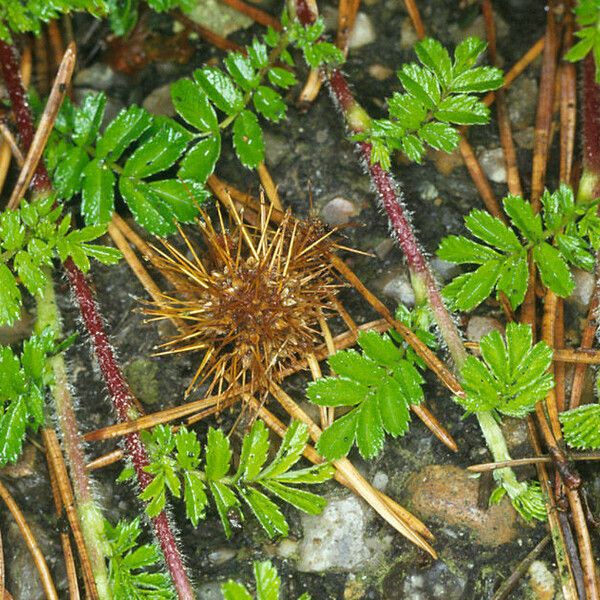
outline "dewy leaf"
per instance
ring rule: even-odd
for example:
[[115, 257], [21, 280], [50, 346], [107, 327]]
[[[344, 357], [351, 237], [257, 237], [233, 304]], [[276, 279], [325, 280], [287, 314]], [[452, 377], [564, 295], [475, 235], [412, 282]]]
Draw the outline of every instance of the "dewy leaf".
[[97, 159], [90, 162], [83, 172], [82, 201], [81, 208], [85, 221], [86, 225], [93, 225], [107, 223], [111, 220], [114, 209], [114, 184], [115, 180], [112, 170], [108, 168], [100, 161]]
[[390, 367], [394, 367], [402, 357], [402, 353], [387, 334], [379, 334], [374, 331], [360, 331], [357, 342], [367, 357], [379, 364]]
[[456, 76], [452, 82], [451, 87], [453, 92], [461, 92], [465, 93], [480, 92], [484, 92], [496, 89], [502, 86], [504, 82], [503, 74], [501, 70], [495, 67], [483, 66], [472, 68]]
[[20, 314], [21, 294], [19, 290], [14, 276], [8, 267], [4, 264], [0, 262], [0, 325], [10, 325], [19, 318]]
[[4, 413], [0, 418], [0, 464], [4, 465], [9, 462], [15, 462], [20, 455], [27, 425], [27, 410], [24, 397], [21, 396], [10, 404]]
[[453, 300], [458, 309], [466, 311], [471, 310], [489, 297], [499, 277], [501, 264], [496, 260], [490, 260], [468, 275], [464, 280], [461, 280], [462, 285]]
[[243, 108], [243, 96], [229, 76], [216, 67], [205, 67], [194, 72], [194, 77], [206, 94], [216, 107], [228, 115], [233, 115], [238, 112]]
[[448, 85], [452, 77], [452, 63], [449, 54], [439, 41], [430, 38], [426, 38], [415, 45], [415, 50], [418, 57], [421, 62], [435, 73], [444, 86]]
[[96, 146], [96, 158], [101, 159], [108, 157], [113, 161], [117, 161], [128, 146], [138, 139], [151, 125], [152, 118], [147, 111], [140, 107], [134, 105], [122, 110], [117, 116], [106, 128], [103, 135], [100, 138]]
[[563, 298], [569, 296], [572, 292], [575, 286], [574, 280], [566, 263], [557, 249], [546, 242], [544, 242], [535, 246], [533, 250], [533, 258], [538, 268], [542, 282], [555, 293]]
[[208, 192], [202, 189], [197, 189], [199, 186], [194, 182], [188, 182], [178, 179], [166, 179], [148, 183], [147, 186], [164, 204], [168, 206], [172, 213], [179, 222], [187, 223], [191, 223], [198, 214], [197, 205], [208, 197]]
[[217, 133], [199, 141], [184, 157], [177, 175], [184, 179], [191, 179], [200, 183], [204, 184], [208, 178], [213, 172], [217, 161], [221, 152], [221, 136]]
[[410, 422], [410, 413], [407, 404], [402, 399], [403, 394], [399, 382], [394, 379], [390, 378], [378, 388], [376, 397], [385, 430], [394, 437], [404, 435], [408, 430]]
[[221, 591], [224, 600], [253, 600], [252, 596], [246, 589], [243, 585], [234, 581], [230, 580], [225, 583], [221, 585]]
[[106, 97], [103, 93], [86, 95], [80, 107], [75, 111], [74, 120], [74, 130], [72, 138], [77, 146], [84, 147], [92, 143], [95, 139], [98, 133], [104, 114], [106, 103]]
[[233, 80], [245, 91], [249, 91], [255, 89], [258, 85], [260, 81], [260, 77], [253, 65], [251, 59], [238, 52], [230, 52], [224, 60], [226, 67]]
[[173, 103], [178, 114], [188, 123], [197, 129], [201, 132], [205, 132], [209, 131], [214, 132], [218, 131], [218, 122], [216, 114], [206, 94], [198, 83], [185, 78], [179, 80], [172, 84], [170, 90]]
[[183, 135], [175, 128], [165, 126], [156, 134], [140, 146], [125, 163], [123, 171], [124, 176], [143, 178], [165, 170], [171, 167], [181, 155], [187, 146], [188, 141], [187, 136]]
[[254, 574], [256, 582], [257, 600], [278, 600], [279, 598], [280, 588], [281, 582], [276, 570], [273, 566], [270, 561], [254, 562]]
[[454, 235], [443, 238], [438, 251], [438, 255], [441, 259], [458, 264], [483, 264], [491, 260], [497, 260], [502, 257], [494, 250], [461, 236], [455, 236]]
[[242, 110], [234, 122], [233, 127], [233, 142], [236, 153], [241, 163], [248, 168], [256, 168], [264, 159], [265, 154], [262, 130], [261, 129], [255, 114], [247, 110]]
[[486, 43], [474, 36], [470, 36], [461, 41], [455, 50], [454, 57], [454, 74], [459, 75], [468, 69], [472, 68], [476, 63], [479, 57], [486, 50]]
[[398, 71], [397, 75], [407, 92], [412, 95], [428, 108], [434, 109], [440, 100], [440, 90], [439, 85], [435, 76], [427, 70], [415, 64], [406, 64]]
[[364, 400], [368, 392], [368, 387], [363, 384], [347, 378], [337, 378], [327, 377], [310, 383], [307, 389], [307, 396], [313, 403], [324, 406], [347, 406], [357, 404]]
[[337, 375], [355, 380], [367, 385], [376, 385], [386, 374], [384, 370], [377, 366], [375, 362], [353, 350], [337, 352], [328, 359], [329, 366], [334, 370]]
[[563, 429], [564, 436], [566, 441], [571, 447], [580, 449], [593, 450], [600, 448], [600, 404], [589, 404], [561, 413], [559, 416]]
[[280, 94], [271, 88], [264, 86], [259, 86], [254, 94], [252, 99], [255, 109], [265, 118], [272, 121], [277, 122], [284, 118], [286, 113], [286, 106]]
[[204, 483], [197, 472], [191, 471], [184, 472], [184, 498], [186, 509], [186, 516], [195, 528], [199, 521], [204, 518], [205, 513], [205, 509], [208, 503], [208, 498], [205, 491], [205, 487]]
[[234, 480], [252, 481], [256, 479], [262, 467], [266, 461], [270, 444], [268, 431], [262, 421], [256, 420], [249, 433], [244, 436], [238, 469]]
[[435, 113], [435, 117], [440, 120], [459, 125], [466, 125], [485, 124], [489, 121], [490, 113], [489, 108], [475, 97], [461, 94], [462, 95], [450, 96], [441, 102]]
[[62, 157], [55, 170], [53, 176], [54, 187], [61, 198], [67, 200], [80, 191], [81, 187], [82, 173], [89, 161], [89, 157], [84, 149], [76, 146], [71, 146]]
[[373, 458], [379, 454], [383, 448], [385, 436], [384, 429], [376, 395], [371, 394], [364, 400], [359, 408], [355, 409], [358, 413], [356, 432], [356, 440], [359, 451], [362, 456], [367, 459]]
[[533, 213], [533, 208], [529, 202], [518, 196], [508, 195], [503, 201], [504, 210], [509, 216], [514, 225], [520, 230], [524, 237], [533, 242], [540, 242], [543, 238], [541, 215]]
[[508, 227], [499, 219], [492, 216], [487, 211], [477, 210], [473, 210], [465, 219], [465, 225], [473, 235], [492, 246], [507, 252], [521, 251], [521, 245], [513, 230]]
[[358, 415], [355, 409], [345, 415], [336, 419], [329, 427], [324, 430], [316, 444], [316, 448], [320, 455], [329, 460], [335, 460], [346, 456], [350, 450], [354, 442], [356, 434]]
[[224, 477], [228, 473], [231, 459], [231, 451], [228, 439], [220, 429], [215, 429], [211, 427], [208, 433], [206, 452], [206, 475], [209, 480], [218, 480]]

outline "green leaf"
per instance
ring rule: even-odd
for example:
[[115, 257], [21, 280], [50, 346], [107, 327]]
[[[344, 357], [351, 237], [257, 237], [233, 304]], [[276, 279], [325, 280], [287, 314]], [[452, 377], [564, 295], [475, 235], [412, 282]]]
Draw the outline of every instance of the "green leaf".
[[130, 177], [144, 178], [172, 167], [184, 151], [188, 142], [187, 137], [175, 129], [168, 127], [163, 127], [159, 132], [141, 145], [131, 156], [127, 161], [123, 169], [123, 175]]
[[521, 245], [513, 230], [508, 227], [497, 218], [490, 215], [487, 211], [477, 210], [473, 210], [465, 219], [465, 225], [473, 235], [494, 247], [507, 252], [519, 252], [521, 249]]
[[479, 264], [483, 264], [491, 260], [497, 260], [502, 257], [492, 249], [470, 240], [462, 236], [455, 236], [453, 235], [443, 238], [438, 250], [438, 255], [441, 259], [458, 264], [466, 264], [470, 263]]
[[534, 247], [533, 252], [533, 259], [538, 268], [542, 282], [546, 286], [559, 296], [566, 297], [571, 294], [575, 286], [574, 280], [566, 263], [557, 249], [546, 242], [542, 242]]
[[233, 492], [224, 484], [218, 481], [209, 480], [208, 485], [215, 502], [216, 507], [224, 530], [227, 538], [231, 538], [231, 527], [228, 516], [229, 511], [238, 506], [239, 502]]
[[96, 147], [96, 159], [103, 159], [108, 157], [113, 161], [117, 161], [128, 146], [140, 138], [143, 133], [151, 126], [152, 118], [147, 111], [140, 107], [133, 105], [120, 111], [116, 118], [111, 121], [98, 141]]
[[562, 426], [565, 439], [569, 446], [574, 448], [591, 450], [600, 448], [600, 405], [596, 404], [589, 404], [561, 413], [559, 416]]
[[206, 451], [206, 463], [205, 470], [207, 479], [212, 480], [218, 480], [224, 477], [229, 472], [231, 457], [231, 452], [229, 440], [220, 429], [215, 429], [211, 427], [208, 433]]
[[176, 228], [174, 223], [175, 215], [169, 206], [163, 202], [157, 194], [153, 193], [150, 187], [135, 179], [131, 179], [127, 177], [121, 177], [119, 181], [119, 188], [122, 195], [136, 221], [143, 227], [152, 233], [164, 237], [175, 232]]
[[327, 503], [325, 499], [318, 495], [301, 489], [297, 489], [287, 485], [285, 485], [278, 481], [266, 481], [261, 483], [266, 490], [287, 503], [304, 512], [310, 514], [320, 514]]
[[10, 462], [15, 462], [20, 455], [27, 425], [27, 409], [24, 397], [20, 397], [12, 402], [0, 418], [0, 465], [5, 465]]
[[86, 95], [80, 107], [75, 111], [74, 120], [74, 129], [72, 138], [76, 146], [85, 147], [93, 143], [98, 133], [104, 114], [106, 103], [106, 96], [102, 93]]
[[452, 63], [449, 55], [447, 51], [440, 42], [431, 38], [426, 38], [415, 45], [415, 50], [418, 57], [421, 62], [435, 73], [444, 86], [448, 85], [452, 77]]
[[199, 199], [205, 199], [209, 194], [203, 189], [200, 198], [199, 196], [194, 182], [187, 182], [177, 179], [166, 179], [148, 183], [147, 186], [151, 192], [159, 198], [163, 205], [167, 206], [178, 222], [189, 223], [193, 222], [198, 213], [197, 206]]
[[415, 64], [406, 64], [398, 71], [397, 76], [407, 92], [416, 98], [421, 103], [429, 109], [434, 109], [439, 102], [441, 96], [439, 84], [435, 76], [427, 70]]
[[293, 421], [288, 428], [278, 450], [277, 454], [271, 463], [262, 470], [258, 479], [274, 478], [288, 471], [300, 458], [305, 448], [308, 437], [308, 427], [300, 421]]
[[495, 67], [484, 66], [480, 67], [474, 67], [457, 75], [452, 82], [451, 87], [453, 92], [461, 92], [465, 93], [480, 92], [485, 92], [496, 89], [502, 86], [504, 82], [503, 74], [501, 70]]
[[230, 52], [225, 59], [224, 62], [228, 71], [235, 83], [245, 91], [250, 91], [256, 88], [260, 82], [260, 78], [259, 74], [254, 67], [251, 59], [238, 52]]
[[4, 264], [0, 262], [0, 325], [10, 325], [19, 318], [20, 314], [21, 300], [21, 294], [19, 290], [15, 279], [9, 268]]
[[456, 149], [460, 141], [460, 136], [453, 127], [443, 123], [430, 122], [421, 127], [418, 133], [422, 140], [435, 149], [450, 153]]
[[327, 377], [318, 380], [309, 384], [307, 390], [307, 397], [314, 403], [323, 406], [348, 406], [360, 403], [364, 400], [368, 393], [368, 387], [361, 383], [345, 378], [338, 378]]
[[280, 591], [280, 579], [275, 568], [273, 566], [270, 561], [254, 562], [254, 575], [256, 582], [257, 600], [278, 600]]
[[33, 295], [39, 294], [43, 289], [46, 283], [46, 278], [43, 271], [40, 269], [40, 265], [35, 262], [30, 254], [24, 251], [19, 251], [13, 260], [13, 265], [22, 283], [29, 292]]
[[53, 176], [53, 180], [54, 186], [58, 194], [62, 199], [67, 200], [77, 193], [81, 190], [82, 177], [82, 173], [89, 161], [87, 153], [84, 149], [76, 146], [71, 146], [62, 157], [55, 170]]
[[355, 409], [358, 413], [356, 432], [356, 440], [359, 451], [363, 458], [370, 459], [379, 454], [383, 448], [385, 435], [376, 395], [372, 394], [364, 400], [359, 408]]
[[178, 114], [188, 123], [197, 129], [201, 132], [218, 132], [218, 121], [215, 111], [206, 94], [198, 83], [185, 78], [179, 80], [172, 84], [170, 90], [173, 103]]
[[178, 176], [185, 179], [191, 179], [197, 182], [204, 184], [208, 178], [214, 171], [216, 164], [221, 152], [221, 135], [217, 133], [209, 137], [200, 140], [191, 150], [187, 152], [182, 161], [178, 172]]
[[241, 93], [229, 76], [216, 67], [205, 67], [194, 72], [194, 77], [206, 94], [216, 107], [228, 115], [234, 115], [243, 109], [243, 97]]
[[83, 173], [82, 201], [81, 208], [85, 221], [87, 225], [92, 225], [108, 223], [111, 219], [114, 211], [114, 185], [115, 179], [112, 170], [108, 168], [104, 163], [97, 159], [89, 162]]
[[408, 430], [410, 422], [410, 414], [407, 403], [404, 401], [402, 389], [399, 382], [394, 379], [389, 378], [378, 388], [376, 397], [384, 428], [391, 435], [395, 437], [404, 435]]
[[251, 487], [249, 488], [238, 488], [241, 496], [246, 502], [269, 537], [273, 538], [279, 535], [284, 536], [288, 535], [288, 525], [283, 515], [275, 503], [268, 498], [265, 494]]
[[287, 70], [280, 67], [273, 67], [268, 70], [267, 75], [270, 83], [284, 89], [294, 86], [297, 82], [295, 75], [291, 72]]
[[416, 136], [411, 134], [407, 134], [402, 140], [402, 150], [406, 155], [409, 159], [419, 164], [425, 154], [425, 148], [421, 140]]
[[256, 420], [249, 433], [244, 436], [238, 469], [234, 478], [237, 481], [241, 480], [245, 482], [252, 481], [256, 479], [267, 458], [269, 447], [269, 433], [262, 421]]
[[370, 330], [368, 331], [360, 331], [358, 337], [357, 341], [366, 356], [377, 363], [385, 366], [392, 367], [402, 358], [402, 353], [387, 334], [379, 334], [374, 331]]
[[264, 160], [265, 154], [262, 130], [259, 125], [255, 114], [247, 110], [242, 110], [234, 122], [233, 127], [233, 143], [236, 154], [243, 165], [249, 168], [255, 168]]
[[535, 214], [530, 203], [518, 196], [508, 195], [503, 201], [504, 210], [508, 215], [515, 226], [520, 230], [524, 237], [531, 241], [536, 242], [542, 241], [543, 237], [541, 215]]
[[524, 251], [520, 256], [511, 257], [505, 260], [502, 265], [497, 283], [497, 289], [506, 294], [510, 301], [511, 307], [515, 310], [524, 300], [527, 288], [529, 274], [526, 255]]
[[475, 36], [470, 36], [461, 41], [455, 50], [454, 69], [454, 74], [458, 75], [471, 68], [475, 65], [479, 57], [486, 50], [486, 43]]
[[328, 360], [329, 366], [335, 371], [337, 375], [360, 382], [366, 385], [375, 385], [386, 375], [385, 371], [379, 367], [370, 359], [360, 354], [354, 350], [340, 351], [331, 356]]
[[277, 122], [284, 118], [286, 113], [286, 106], [280, 94], [271, 88], [264, 86], [259, 86], [254, 94], [252, 99], [255, 109], [265, 118], [272, 121]]
[[555, 235], [555, 243], [560, 253], [568, 262], [581, 269], [590, 271], [594, 268], [595, 262], [595, 258], [587, 250], [588, 246], [586, 242], [580, 238], [572, 235], [560, 234]]
[[186, 515], [195, 528], [199, 521], [204, 518], [206, 507], [208, 503], [208, 499], [205, 490], [204, 484], [198, 473], [192, 471], [188, 471], [183, 474], [184, 480], [184, 498], [186, 509]]
[[246, 589], [243, 585], [239, 583], [232, 580], [230, 580], [225, 583], [221, 585], [221, 591], [223, 595], [224, 600], [253, 600], [252, 596]]
[[439, 120], [461, 125], [485, 124], [489, 122], [490, 114], [489, 108], [475, 97], [461, 94], [449, 97], [442, 101], [435, 112], [435, 117]]
[[336, 460], [347, 455], [351, 448], [354, 442], [357, 428], [358, 414], [356, 410], [353, 410], [347, 414], [334, 420], [332, 424], [324, 430], [316, 444], [316, 448], [320, 455], [329, 460]]
[[459, 310], [468, 311], [474, 308], [489, 297], [499, 277], [501, 264], [495, 260], [491, 260], [474, 271], [468, 274], [465, 278], [460, 280], [462, 284], [453, 299], [455, 305]]

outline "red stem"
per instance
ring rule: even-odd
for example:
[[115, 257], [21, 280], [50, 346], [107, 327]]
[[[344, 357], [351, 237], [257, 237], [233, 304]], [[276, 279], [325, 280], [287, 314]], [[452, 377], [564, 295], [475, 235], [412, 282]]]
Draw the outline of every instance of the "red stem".
[[[102, 317], [90, 287], [84, 275], [69, 257], [64, 265], [71, 288], [78, 303], [84, 324], [91, 338], [95, 355], [119, 420], [123, 422], [128, 421], [137, 413], [131, 391], [123, 375], [105, 329]], [[19, 66], [15, 48], [0, 40], [0, 68], [7, 87], [24, 150], [28, 150], [33, 139], [34, 129], [32, 117], [20, 76]], [[155, 534], [163, 551], [164, 557], [179, 598], [183, 600], [192, 600], [195, 596], [185, 569], [181, 555], [166, 512], [162, 511], [158, 516], [152, 519]], [[145, 489], [152, 480], [152, 476], [143, 470], [151, 461], [138, 433], [127, 434], [125, 441], [127, 454], [132, 462], [141, 490]], [[44, 163], [40, 161], [32, 186], [39, 193], [48, 191], [51, 187], [51, 181]]]
[[600, 176], [600, 86], [596, 83], [595, 76], [596, 71], [594, 58], [591, 52], [585, 57], [583, 68], [583, 141], [584, 145], [583, 158], [583, 164], [584, 170]]

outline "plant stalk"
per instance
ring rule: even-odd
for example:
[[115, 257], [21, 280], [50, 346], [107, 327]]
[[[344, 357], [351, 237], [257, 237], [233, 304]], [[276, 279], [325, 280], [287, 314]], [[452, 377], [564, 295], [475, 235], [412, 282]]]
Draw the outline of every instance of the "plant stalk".
[[[48, 359], [53, 375], [54, 380], [50, 387], [62, 437], [62, 445], [68, 462], [78, 516], [99, 598], [112, 598], [112, 592], [109, 584], [106, 566], [107, 550], [102, 513], [92, 494], [92, 483], [85, 466], [86, 463], [73, 405], [73, 400], [70, 392], [64, 356], [62, 352]], [[49, 327], [57, 340], [63, 336], [53, 282], [48, 271], [46, 288], [36, 298], [37, 309], [36, 332], [40, 333]]]
[[[105, 329], [102, 317], [90, 287], [84, 275], [76, 266], [71, 259], [67, 259], [64, 266], [71, 288], [79, 306], [83, 321], [92, 341], [93, 349], [116, 412], [120, 421], [126, 421], [139, 416], [134, 404], [132, 393], [123, 375]], [[0, 68], [5, 81], [19, 130], [24, 151], [28, 151], [33, 139], [34, 128], [32, 116], [20, 77], [15, 48], [0, 40]], [[180, 600], [192, 600], [195, 596], [185, 569], [182, 556], [166, 512], [164, 511], [152, 520], [154, 531], [164, 556], [167, 567]], [[152, 480], [152, 476], [143, 470], [149, 463], [149, 457], [138, 433], [134, 432], [127, 435], [125, 442], [126, 451], [132, 462], [141, 490], [145, 489]], [[46, 194], [51, 188], [51, 181], [44, 164], [41, 160], [31, 184], [37, 194]]]

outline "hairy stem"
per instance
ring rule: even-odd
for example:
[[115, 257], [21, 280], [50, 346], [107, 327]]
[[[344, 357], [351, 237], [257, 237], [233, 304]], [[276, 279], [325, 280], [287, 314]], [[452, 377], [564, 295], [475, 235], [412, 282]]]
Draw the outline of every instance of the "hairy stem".
[[[83, 321], [92, 341], [93, 349], [116, 412], [120, 421], [127, 421], [138, 416], [131, 391], [123, 375], [105, 329], [102, 317], [90, 287], [84, 275], [69, 258], [64, 264], [67, 277], [79, 306]], [[32, 141], [34, 129], [32, 116], [20, 77], [16, 49], [0, 40], [0, 68], [5, 81], [21, 137], [23, 148], [27, 152]], [[183, 563], [183, 559], [167, 515], [164, 511], [151, 520], [153, 527], [179, 598], [187, 600], [194, 598], [194, 593]], [[149, 457], [138, 433], [130, 433], [125, 440], [126, 452], [132, 462], [141, 490], [145, 489], [152, 480], [152, 476], [143, 470], [149, 463]], [[51, 187], [51, 182], [44, 165], [41, 161], [32, 183], [37, 194], [45, 194]]]
[[590, 52], [584, 60], [583, 69], [583, 100], [582, 121], [583, 143], [583, 170], [578, 191], [578, 202], [589, 202], [600, 196], [600, 88], [595, 79], [595, 62]]
[[[82, 439], [79, 433], [63, 354], [59, 353], [48, 359], [54, 378], [51, 390], [62, 438], [62, 444], [69, 466], [76, 507], [99, 598], [112, 598], [106, 566], [107, 544], [105, 539], [102, 513], [100, 508], [93, 498], [90, 478], [85, 466], [85, 459], [82, 447]], [[36, 297], [37, 311], [36, 331], [40, 333], [49, 326], [56, 340], [62, 338], [62, 331], [54, 287], [50, 274], [47, 272], [47, 284], [42, 293]]]

